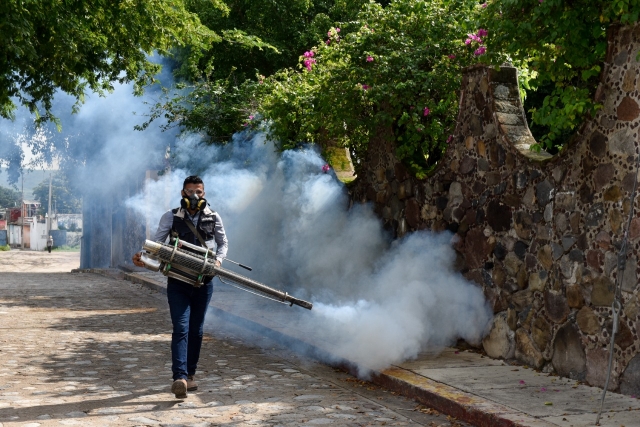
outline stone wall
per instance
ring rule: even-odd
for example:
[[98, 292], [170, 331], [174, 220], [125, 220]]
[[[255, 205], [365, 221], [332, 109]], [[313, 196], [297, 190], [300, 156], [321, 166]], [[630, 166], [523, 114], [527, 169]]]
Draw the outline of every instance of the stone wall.
[[[355, 201], [373, 201], [375, 208], [398, 237], [413, 230], [449, 230], [455, 234], [454, 242], [462, 274], [482, 287], [496, 314], [491, 332], [482, 344], [490, 357], [514, 358], [534, 367], [603, 387], [607, 368], [618, 253], [631, 206], [630, 199], [636, 175], [640, 113], [640, 80], [636, 58], [640, 49], [640, 26], [610, 29], [608, 51], [596, 97], [605, 107], [586, 123], [558, 156], [532, 152], [529, 148], [533, 142], [519, 98], [516, 70], [507, 66], [497, 70], [479, 66], [468, 69], [463, 76], [458, 123], [453, 140], [437, 170], [426, 180], [416, 180], [395, 158], [391, 134], [382, 132], [370, 143], [369, 152], [351, 195]], [[640, 206], [636, 198], [629, 234], [629, 252], [621, 283], [622, 313], [616, 340], [611, 389], [640, 395], [640, 363], [638, 261], [640, 254]]]

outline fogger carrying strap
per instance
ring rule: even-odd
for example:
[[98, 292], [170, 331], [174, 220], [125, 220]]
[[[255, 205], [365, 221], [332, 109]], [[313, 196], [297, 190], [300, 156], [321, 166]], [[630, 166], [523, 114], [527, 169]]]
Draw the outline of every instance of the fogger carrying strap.
[[201, 244], [203, 248], [208, 249], [210, 253], [211, 252], [206, 243], [206, 242], [200, 234], [196, 228], [191, 221], [191, 220], [184, 218], [183, 220], [185, 223], [194, 234], [196, 236], [198, 240]]

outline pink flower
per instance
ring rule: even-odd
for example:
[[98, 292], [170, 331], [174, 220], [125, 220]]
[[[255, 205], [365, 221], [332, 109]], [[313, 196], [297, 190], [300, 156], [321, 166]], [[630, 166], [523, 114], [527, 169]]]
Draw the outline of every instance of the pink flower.
[[474, 51], [474, 55], [476, 56], [480, 56], [485, 54], [486, 52], [486, 47], [482, 46], [480, 47]]
[[488, 6], [486, 2], [482, 4], [481, 7], [483, 8], [487, 8], [487, 6]]
[[314, 59], [305, 59], [303, 62], [304, 66], [306, 67], [308, 71], [312, 71], [312, 65], [316, 63], [316, 60]]
[[328, 45], [330, 44], [330, 40], [326, 40], [325, 44], [326, 42], [326, 45]]
[[252, 116], [251, 114], [249, 117], [249, 120], [253, 120], [254, 118], [253, 114]]
[[539, 3], [542, 4], [544, 0], [539, 0]]
[[450, 54], [449, 53], [448, 58], [452, 60], [456, 58], [456, 55], [454, 54]]
[[524, 380], [520, 380], [519, 383], [520, 384], [522, 385], [526, 383], [525, 382]]
[[449, 135], [449, 136], [446, 141], [447, 145], [448, 144], [453, 140], [453, 135]]
[[338, 26], [336, 29], [337, 34], [338, 33], [340, 32], [340, 28]]
[[306, 51], [303, 56], [307, 58], [312, 58], [314, 56], [314, 52], [312, 51]]
[[477, 33], [478, 37], [484, 37], [488, 35], [488, 31], [485, 29], [480, 28]]
[[325, 174], [326, 173], [330, 170], [330, 166], [329, 164], [324, 164], [326, 165], [323, 165], [322, 170]]
[[331, 31], [330, 29], [327, 33], [328, 37], [331, 37]]
[[424, 115], [425, 117], [429, 115], [430, 113], [430, 109], [428, 107], [424, 107], [423, 113], [423, 117]]
[[468, 45], [473, 41], [469, 38], [465, 40], [465, 45]]
[[248, 126], [248, 123], [245, 123], [241, 126], [245, 127]]
[[478, 35], [474, 34], [468, 34], [469, 39], [475, 41], [479, 43], [482, 43], [482, 40]]
[[544, 387], [543, 387], [539, 390], [542, 392], [544, 392], [548, 390]]
[[362, 87], [362, 89], [366, 91], [367, 90], [371, 87], [370, 86], [365, 84], [363, 84]]
[[367, 56], [366, 60], [367, 62], [371, 62], [375, 60], [374, 59], [373, 57], [369, 55], [370, 56]]

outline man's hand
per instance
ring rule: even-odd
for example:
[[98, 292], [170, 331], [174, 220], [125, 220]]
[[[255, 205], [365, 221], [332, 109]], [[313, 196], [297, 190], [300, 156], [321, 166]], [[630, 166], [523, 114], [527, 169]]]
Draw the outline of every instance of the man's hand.
[[221, 265], [221, 261], [220, 260], [216, 260], [215, 262], [215, 266], [218, 267], [222, 266]]
[[145, 265], [141, 260], [141, 252], [137, 252], [139, 253], [134, 254], [132, 258], [133, 264], [139, 267], [145, 267]]

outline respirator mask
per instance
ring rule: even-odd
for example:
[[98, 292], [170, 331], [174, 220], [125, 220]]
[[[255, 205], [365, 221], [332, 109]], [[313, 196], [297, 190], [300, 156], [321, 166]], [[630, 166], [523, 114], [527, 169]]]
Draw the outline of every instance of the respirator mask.
[[183, 197], [181, 200], [181, 207], [188, 210], [194, 210], [198, 211], [204, 209], [207, 203], [206, 199], [199, 197], [196, 193], [189, 194], [185, 191], [183, 191]]

